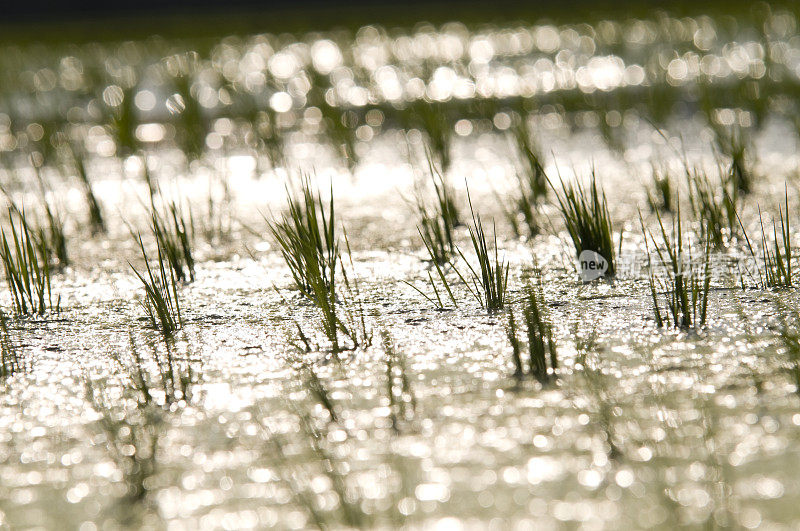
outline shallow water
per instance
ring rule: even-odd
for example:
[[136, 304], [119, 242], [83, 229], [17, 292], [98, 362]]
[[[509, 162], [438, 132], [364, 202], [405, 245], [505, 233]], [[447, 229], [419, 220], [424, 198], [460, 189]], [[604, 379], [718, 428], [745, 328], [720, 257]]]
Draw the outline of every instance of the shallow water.
[[[189, 164], [168, 133], [177, 134], [168, 110], [176, 101], [157, 83], [161, 58], [192, 45], [160, 41], [59, 50], [32, 48], [10, 53], [20, 82], [3, 94], [17, 114], [0, 114], [7, 184], [24, 204], [37, 204], [33, 176], [24, 163], [23, 144], [37, 146], [38, 128], [18, 123], [64, 113], [72, 136], [86, 135], [95, 191], [103, 202], [110, 234], [90, 237], [76, 182], [45, 169], [48, 195], [64, 212], [73, 264], [53, 276], [62, 312], [8, 321], [29, 368], [0, 383], [0, 527], [94, 530], [132, 528], [176, 529], [341, 528], [527, 529], [736, 528], [797, 529], [800, 403], [781, 341], [776, 296], [795, 303], [795, 290], [742, 289], [721, 276], [713, 278], [708, 325], [698, 332], [661, 330], [655, 324], [646, 274], [581, 284], [572, 261], [572, 248], [552, 200], [541, 208], [546, 231], [530, 240], [513, 238], [497, 198], [514, 190], [514, 156], [504, 132], [511, 109], [456, 122], [449, 179], [464, 210], [469, 194], [484, 220], [495, 219], [500, 249], [510, 264], [510, 300], [517, 301], [538, 264], [561, 363], [550, 384], [515, 379], [504, 313], [489, 316], [461, 285], [455, 289], [459, 307], [438, 310], [403, 280], [426, 290], [427, 270], [411, 200], [415, 183], [427, 183], [421, 132], [400, 130], [392, 119], [362, 124], [358, 165], [346, 169], [318, 128], [319, 118], [302, 90], [311, 63], [359, 113], [372, 106], [388, 117], [394, 100], [422, 98], [445, 101], [538, 96], [573, 91], [612, 95], [642, 83], [648, 60], [660, 61], [667, 85], [691, 94], [701, 72], [730, 80], [761, 81], [765, 75], [761, 35], [752, 28], [702, 18], [671, 21], [672, 33], [664, 34], [653, 20], [569, 27], [468, 28], [458, 25], [389, 35], [369, 26], [355, 35], [264, 36], [221, 40], [201, 64], [194, 93], [209, 105], [204, 155]], [[141, 156], [116, 153], [114, 136], [92, 121], [99, 101], [85, 86], [93, 65], [108, 52], [111, 81], [138, 73], [139, 139], [152, 143], [147, 157], [164, 195], [190, 204], [196, 221], [197, 279], [179, 290], [185, 325], [171, 340], [149, 328], [140, 304], [141, 287], [127, 263], [142, 264], [128, 226], [146, 230], [148, 212]], [[370, 346], [334, 355], [317, 326], [317, 310], [296, 291], [265, 222], [284, 208], [286, 182], [296, 182], [298, 168], [310, 170], [323, 195], [333, 186], [337, 212], [353, 248], [350, 270], [373, 342]], [[596, 126], [609, 115], [552, 104], [530, 118], [551, 176], [586, 178], [594, 165], [628, 255], [644, 257], [638, 210], [654, 231], [656, 218], [646, 210], [646, 188], [654, 159], [679, 169], [679, 158], [634, 106], [611, 136]], [[755, 228], [758, 205], [773, 213], [788, 180], [790, 209], [795, 209], [796, 133], [777, 96], [775, 107], [758, 120], [753, 108], [723, 108], [719, 118], [751, 128], [757, 152], [755, 193], [742, 199], [741, 217]], [[271, 168], [262, 150], [242, 139], [248, 124], [219, 102], [225, 98], [212, 76], [228, 77], [267, 101], [286, 123], [287, 167]], [[684, 146], [693, 163], [715, 166], [709, 128], [679, 104], [666, 119], [673, 146]], [[778, 13], [770, 20], [774, 57], [794, 73], [800, 45], [793, 16]], [[310, 337], [311, 351], [298, 350], [298, 326]], [[205, 239], [202, 223], [231, 227]], [[111, 83], [99, 97], [112, 101], [121, 86]], [[40, 89], [31, 102], [22, 89], [27, 82]], [[469, 247], [466, 228], [457, 229], [460, 248]], [[675, 57], [676, 42], [693, 50]], [[381, 331], [389, 332], [393, 349], [381, 341]], [[622, 136], [622, 149], [614, 150], [614, 133]], [[427, 83], [409, 73], [432, 73]], [[740, 240], [724, 252], [742, 251]], [[217, 210], [208, 214], [209, 193]]]

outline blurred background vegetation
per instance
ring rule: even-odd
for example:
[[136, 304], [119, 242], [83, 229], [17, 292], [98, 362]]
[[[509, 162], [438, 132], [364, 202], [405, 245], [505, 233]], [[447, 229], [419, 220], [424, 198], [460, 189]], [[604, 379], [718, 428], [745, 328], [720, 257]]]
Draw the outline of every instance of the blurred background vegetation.
[[[605, 2], [595, 0], [529, 1], [435, 1], [385, 2], [365, 0], [344, 3], [324, 2], [320, 0], [256, 2], [252, 0], [214, 1], [167, 1], [146, 0], [135, 2], [53, 2], [49, 0], [35, 0], [9, 5], [0, 19], [0, 43], [109, 41], [145, 38], [155, 34], [170, 38], [199, 38], [235, 34], [298, 32], [339, 28], [355, 29], [367, 24], [380, 24], [386, 26], [409, 26], [422, 21], [437, 24], [456, 21], [469, 25], [487, 23], [533, 22], [545, 20], [559, 24], [597, 21], [606, 18], [648, 18], [658, 11], [664, 11], [675, 17], [703, 15], [736, 18], [749, 15], [757, 3], [746, 0], [621, 0]], [[798, 3], [790, 1], [768, 2], [770, 7], [799, 11]]]

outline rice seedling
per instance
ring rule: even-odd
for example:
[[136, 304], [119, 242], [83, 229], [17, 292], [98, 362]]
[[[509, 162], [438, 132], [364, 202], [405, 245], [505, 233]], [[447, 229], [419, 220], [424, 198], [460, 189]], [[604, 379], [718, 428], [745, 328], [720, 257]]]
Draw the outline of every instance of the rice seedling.
[[320, 194], [313, 191], [309, 180], [306, 176], [301, 182], [301, 199], [294, 198], [287, 188], [288, 204], [288, 213], [283, 214], [279, 222], [269, 222], [269, 228], [279, 247], [297, 288], [307, 297], [312, 300], [324, 293], [333, 293], [336, 266], [340, 261], [338, 241], [335, 234], [335, 215], [332, 186], [327, 214]]
[[742, 194], [748, 194], [752, 192], [754, 179], [750, 162], [750, 142], [744, 129], [738, 125], [727, 129], [716, 124], [712, 129], [714, 130], [717, 149], [731, 161], [728, 170], [735, 189]]
[[16, 345], [11, 336], [8, 326], [7, 320], [4, 312], [0, 311], [0, 381], [11, 376], [16, 373], [25, 370], [22, 358]]
[[518, 153], [518, 158], [521, 164], [521, 170], [516, 173], [517, 183], [517, 190], [513, 198], [508, 201], [500, 200], [505, 215], [516, 237], [522, 237], [522, 226], [520, 222], [520, 216], [530, 238], [536, 235], [541, 231], [537, 209], [538, 205], [547, 195], [547, 177], [541, 162], [542, 157], [526, 123], [523, 119], [518, 119], [511, 130], [512, 139]]
[[439, 265], [445, 264], [452, 255], [454, 251], [453, 234], [456, 226], [460, 224], [459, 214], [454, 197], [454, 193], [442, 174], [436, 167], [429, 152], [427, 154], [428, 165], [436, 198], [436, 203], [433, 210], [429, 210], [420, 190], [416, 195], [416, 209], [420, 218], [420, 223], [418, 227], [418, 231], [425, 245], [431, 253], [432, 260]]
[[342, 303], [341, 305], [344, 319], [340, 319], [340, 329], [350, 340], [355, 348], [368, 346], [372, 344], [372, 332], [366, 321], [366, 313], [361, 296], [359, 283], [355, 271], [350, 244], [346, 230], [344, 233], [345, 247], [350, 270], [352, 275], [348, 273], [348, 269], [342, 260], [341, 265], [342, 288], [339, 293]]
[[479, 272], [471, 265], [461, 250], [455, 247], [459, 254], [466, 264], [472, 280], [472, 286], [458, 270], [453, 268], [470, 292], [489, 313], [493, 313], [504, 308], [506, 302], [509, 268], [509, 264], [499, 257], [496, 232], [493, 224], [493, 254], [489, 248], [480, 215], [475, 213], [468, 190], [467, 192], [472, 220], [472, 225], [468, 227], [473, 250], [478, 260]]
[[[519, 118], [511, 129], [511, 133], [522, 168], [518, 175], [520, 183], [520, 190], [525, 201], [530, 205], [534, 205], [547, 196], [547, 177], [542, 164], [542, 157], [538, 146], [535, 141], [525, 120]], [[526, 216], [526, 224], [529, 221]]]
[[[443, 269], [444, 265], [449, 265], [452, 269], [452, 264], [449, 260], [444, 264], [439, 264], [435, 250], [426, 243], [423, 237], [429, 257], [432, 266], [435, 270], [444, 290], [447, 294], [455, 307], [459, 306], [453, 294], [449, 281], [446, 277]], [[431, 303], [438, 310], [442, 311], [446, 309], [443, 299], [443, 294], [437, 286], [433, 276], [429, 269], [427, 275], [429, 283], [433, 291], [433, 298], [410, 282], [402, 281], [415, 290]]]
[[148, 158], [145, 152], [143, 151], [138, 154], [141, 160], [141, 169], [142, 177], [148, 188], [149, 196], [152, 203], [158, 192], [158, 184], [152, 173], [148, 163]]
[[192, 252], [192, 245], [194, 234], [192, 217], [190, 212], [187, 220], [175, 202], [168, 202], [165, 207], [165, 212], [160, 214], [153, 203], [151, 207], [151, 229], [160, 251], [166, 260], [176, 280], [181, 281], [193, 281], [195, 277], [195, 264]]
[[[468, 228], [473, 249], [478, 262], [478, 268], [473, 267], [459, 247], [454, 245], [455, 253], [461, 257], [467, 267], [467, 274], [462, 274], [451, 258], [442, 265], [437, 259], [438, 254], [437, 249], [430, 245], [423, 235], [423, 242], [429, 255], [431, 263], [442, 286], [454, 306], [458, 307], [458, 303], [454, 295], [451, 282], [445, 274], [445, 266], [453, 271], [480, 305], [490, 313], [494, 313], [504, 307], [506, 302], [509, 266], [499, 255], [496, 232], [494, 228], [493, 250], [490, 250], [480, 215], [475, 213], [467, 190], [472, 221]], [[442, 294], [436, 284], [430, 270], [427, 277], [433, 290], [433, 298], [409, 282], [404, 282], [414, 289], [440, 310], [445, 309]]]
[[[643, 219], [640, 214], [640, 221], [645, 238], [646, 251], [650, 265], [649, 284], [656, 325], [661, 328], [669, 321], [675, 328], [691, 329], [704, 327], [706, 321], [710, 286], [710, 240], [706, 239], [702, 256], [700, 260], [701, 270], [697, 270], [698, 263], [692, 259], [691, 245], [685, 242], [679, 206], [669, 235], [658, 212], [657, 214], [662, 245], [657, 243], [652, 233], [645, 228]], [[664, 292], [665, 298], [663, 316], [659, 301], [659, 289]], [[655, 268], [662, 265], [665, 269], [664, 275], [656, 277]], [[653, 263], [648, 236], [659, 262]], [[687, 253], [683, 253], [686, 244]]]
[[727, 240], [734, 234], [738, 225], [737, 211], [738, 197], [738, 189], [733, 185], [732, 174], [721, 173], [720, 184], [713, 183], [706, 173], [697, 169], [690, 170], [687, 165], [685, 174], [689, 191], [689, 201], [696, 218], [701, 224], [706, 239], [710, 238], [715, 248], [720, 249], [724, 248]]
[[[48, 310], [60, 310], [60, 296], [54, 307], [52, 300], [50, 258], [48, 246], [33, 234], [26, 219], [24, 210], [15, 213], [13, 208], [9, 207], [9, 230], [0, 229], [0, 261], [2, 261], [7, 282], [11, 295], [14, 313], [19, 316], [34, 313], [42, 315]], [[14, 217], [18, 218], [16, 223]]]
[[[788, 204], [788, 188], [785, 186], [785, 197], [784, 210], [779, 210], [778, 223], [773, 219], [772, 226], [772, 247], [770, 247], [764, 226], [762, 213], [759, 206], [759, 219], [761, 234], [761, 253], [763, 259], [758, 267], [759, 278], [762, 288], [785, 288], [792, 287], [792, 248]], [[747, 247], [754, 261], [759, 264], [758, 258], [740, 218], [739, 223]]]
[[138, 271], [133, 265], [129, 264], [134, 273], [142, 283], [145, 292], [145, 296], [141, 304], [152, 327], [158, 329], [167, 337], [183, 326], [177, 289], [177, 281], [174, 273], [167, 262], [159, 245], [157, 252], [158, 267], [155, 273], [151, 267], [141, 236], [137, 234], [137, 241], [146, 267], [146, 275]]
[[262, 112], [259, 112], [254, 123], [254, 128], [258, 138], [259, 145], [266, 154], [272, 167], [277, 168], [284, 164], [284, 142], [281, 130], [277, 121], [277, 116], [275, 112], [271, 107], [267, 106]]
[[523, 236], [523, 223], [529, 237], [533, 237], [541, 232], [541, 227], [537, 210], [536, 196], [531, 193], [531, 187], [529, 181], [518, 173], [516, 175], [518, 183], [518, 193], [508, 201], [498, 196], [498, 202], [501, 206], [504, 214], [515, 236], [519, 238]]
[[[57, 261], [58, 266], [63, 267], [69, 265], [69, 258], [67, 248], [67, 239], [61, 217], [54, 206], [47, 200], [47, 193], [43, 178], [39, 167], [34, 164], [33, 167], [38, 183], [42, 207], [45, 218], [44, 223], [40, 222], [36, 231], [38, 240], [48, 247], [49, 256]], [[19, 213], [21, 212], [6, 193], [12, 207]]]
[[192, 80], [187, 70], [174, 76], [172, 81], [176, 92], [171, 98], [171, 103], [167, 103], [171, 112], [177, 115], [178, 134], [177, 138], [188, 161], [196, 160], [203, 154], [208, 130], [208, 124], [202, 112], [201, 107], [192, 90]]
[[136, 86], [128, 86], [123, 88], [117, 87], [121, 93], [111, 98], [102, 98], [106, 103], [106, 115], [108, 119], [108, 127], [114, 140], [118, 153], [123, 156], [130, 155], [137, 150], [139, 143], [135, 133], [137, 122], [135, 116], [135, 104], [134, 99], [136, 92]]
[[349, 167], [354, 167], [358, 161], [357, 155], [355, 147], [357, 139], [355, 135], [356, 128], [358, 124], [358, 118], [354, 111], [342, 109], [323, 102], [319, 107], [322, 112], [326, 132], [337, 149], [339, 154]]
[[648, 204], [653, 212], [671, 213], [673, 211], [674, 197], [674, 186], [671, 178], [666, 170], [660, 170], [653, 166], [651, 184], [647, 189], [647, 198]]
[[[333, 352], [338, 353], [344, 349], [339, 337], [340, 333], [350, 340], [352, 348], [369, 345], [371, 341], [371, 334], [366, 323], [365, 313], [361, 302], [357, 277], [349, 277], [339, 249], [339, 242], [334, 230], [335, 216], [332, 187], [327, 215], [320, 195], [313, 192], [308, 179], [304, 179], [302, 186], [302, 200], [296, 200], [289, 195], [289, 213], [283, 215], [281, 222], [269, 224], [271, 232], [278, 243], [282, 254], [296, 285], [303, 295], [315, 305], [319, 313], [319, 325], [325, 337], [329, 340]], [[345, 232], [344, 237], [351, 270], [353, 266], [351, 249]], [[336, 277], [337, 271], [341, 273], [341, 288], [337, 284]]]
[[234, 218], [233, 198], [227, 180], [221, 175], [209, 175], [208, 192], [205, 211], [200, 214], [200, 229], [206, 241], [210, 243], [230, 241]]
[[71, 157], [72, 165], [82, 186], [89, 216], [89, 224], [93, 233], [105, 233], [107, 229], [105, 221], [100, 204], [94, 192], [89, 176], [85, 157], [82, 152], [79, 156], [77, 149], [70, 144], [66, 143]]
[[593, 168], [590, 184], [586, 186], [580, 183], [570, 184], [561, 181], [562, 193], [556, 193], [557, 200], [567, 229], [575, 249], [576, 258], [583, 260], [582, 255], [586, 250], [596, 253], [608, 264], [604, 276], [613, 277], [616, 271], [615, 249], [613, 239], [613, 227], [608, 208], [605, 192], [598, 188], [595, 172]]
[[428, 148], [431, 153], [435, 154], [439, 165], [445, 172], [449, 169], [451, 162], [451, 149], [453, 130], [443, 106], [438, 103], [433, 103], [420, 100], [413, 105], [411, 111], [416, 125], [426, 134], [428, 141]]

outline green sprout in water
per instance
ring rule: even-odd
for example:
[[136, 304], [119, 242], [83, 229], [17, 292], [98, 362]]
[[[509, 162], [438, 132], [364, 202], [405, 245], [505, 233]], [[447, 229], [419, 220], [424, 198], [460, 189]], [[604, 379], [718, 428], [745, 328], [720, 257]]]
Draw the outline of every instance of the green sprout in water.
[[[680, 210], [678, 207], [670, 235], [667, 231], [659, 214], [657, 214], [662, 246], [658, 244], [652, 234], [644, 226], [644, 222], [640, 214], [640, 221], [645, 237], [646, 250], [650, 264], [649, 284], [656, 325], [663, 328], [667, 318], [675, 328], [690, 329], [703, 327], [706, 323], [710, 285], [710, 240], [706, 240], [702, 257], [702, 271], [694, 271], [690, 245], [688, 249], [688, 256], [684, 254], [685, 237], [682, 228]], [[666, 278], [656, 278], [648, 236], [660, 263], [667, 267]], [[665, 294], [665, 314], [662, 314], [659, 302], [659, 290]]]
[[[60, 305], [60, 297], [54, 306], [52, 302], [50, 257], [47, 245], [33, 234], [29, 226], [24, 209], [15, 214], [13, 209], [9, 208], [10, 229], [0, 229], [0, 261], [2, 261], [8, 286], [11, 293], [14, 312], [18, 316], [34, 313], [42, 315], [48, 310], [58, 310]], [[13, 221], [16, 216], [18, 221]]]
[[585, 251], [591, 251], [600, 255], [608, 264], [605, 275], [612, 278], [615, 274], [615, 249], [613, 239], [613, 227], [604, 191], [598, 187], [595, 173], [592, 169], [592, 177], [589, 185], [585, 186], [580, 183], [569, 184], [562, 181], [562, 194], [556, 194], [559, 206], [567, 229], [575, 249], [576, 257], [580, 257]]
[[158, 265], [155, 274], [151, 267], [141, 236], [137, 234], [137, 239], [146, 270], [146, 275], [138, 271], [133, 265], [129, 263], [134, 273], [142, 283], [146, 295], [142, 302], [142, 306], [152, 327], [161, 330], [167, 337], [183, 326], [177, 288], [178, 282], [173, 271], [169, 266], [160, 247], [158, 247]]

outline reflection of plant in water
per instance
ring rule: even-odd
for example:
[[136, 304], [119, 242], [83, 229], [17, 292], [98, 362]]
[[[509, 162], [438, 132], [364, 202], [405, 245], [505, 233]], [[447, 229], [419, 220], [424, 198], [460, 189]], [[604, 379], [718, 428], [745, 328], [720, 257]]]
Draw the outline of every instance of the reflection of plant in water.
[[[580, 373], [583, 379], [588, 400], [586, 402], [589, 406], [598, 426], [603, 433], [607, 447], [607, 451], [609, 459], [618, 459], [624, 455], [620, 446], [621, 441], [616, 432], [616, 419], [619, 408], [611, 390], [614, 386], [610, 384], [608, 377], [599, 366], [596, 349], [592, 348], [591, 350], [582, 350], [577, 353], [582, 369]], [[582, 347], [594, 346], [594, 341], [590, 339], [589, 343], [584, 343]]]
[[165, 339], [163, 353], [155, 343], [150, 343], [147, 356], [140, 356], [133, 333], [129, 332], [130, 351], [126, 356], [114, 355], [114, 359], [122, 372], [121, 387], [111, 387], [105, 382], [94, 381], [87, 376], [84, 381], [87, 400], [99, 416], [98, 424], [105, 436], [105, 446], [110, 458], [116, 465], [122, 474], [125, 490], [114, 509], [121, 511], [116, 518], [124, 525], [139, 525], [141, 516], [140, 505], [146, 501], [153, 477], [157, 473], [159, 441], [168, 415], [191, 398], [191, 387], [198, 377], [190, 360], [175, 355], [176, 344]]
[[0, 380], [4, 379], [11, 376], [15, 373], [25, 371], [25, 365], [18, 348], [9, 331], [6, 317], [4, 313], [0, 310]]
[[[528, 343], [528, 361], [529, 367], [528, 374], [543, 384], [556, 377], [556, 371], [558, 367], [557, 350], [553, 337], [552, 324], [546, 308], [540, 271], [536, 269], [534, 281], [525, 286], [522, 311]], [[512, 309], [508, 309], [508, 318], [507, 335], [512, 347], [512, 357], [515, 367], [515, 378], [520, 379], [524, 376], [523, 363], [521, 357], [521, 345], [517, 336], [516, 327], [516, 321]]]
[[374, 360], [372, 376], [382, 387], [372, 397], [384, 410], [387, 405], [390, 412], [374, 418], [357, 414], [364, 405], [358, 402], [366, 398], [350, 384], [350, 367], [344, 363], [316, 364], [300, 353], [288, 361], [297, 368], [298, 378], [287, 380], [293, 398], [281, 400], [281, 413], [276, 415], [274, 407], [256, 410], [253, 415], [261, 420], [258, 424], [268, 449], [264, 453], [272, 472], [291, 495], [292, 503], [307, 514], [306, 526], [324, 529], [341, 527], [367, 529], [378, 527], [396, 528], [410, 521], [406, 514], [413, 512], [415, 487], [424, 481], [416, 459], [404, 456], [389, 448], [400, 442], [399, 436], [408, 434], [417, 411], [417, 401], [406, 361], [387, 331], [381, 331], [382, 347]]
[[789, 373], [794, 384], [796, 393], [800, 394], [800, 313], [796, 306], [792, 305], [782, 298], [774, 297], [773, 302], [777, 310], [778, 316], [780, 320], [778, 335], [779, 342], [785, 355], [786, 365], [786, 370]]
[[396, 433], [400, 433], [400, 422], [412, 420], [416, 412], [417, 404], [405, 358], [395, 347], [394, 340], [386, 330], [382, 330], [380, 334], [383, 349], [385, 354], [387, 395], [389, 400], [390, 414], [393, 429]]
[[[703, 446], [705, 450], [705, 467], [704, 482], [706, 486], [705, 490], [711, 496], [713, 503], [707, 522], [711, 528], [722, 529], [732, 528], [737, 520], [735, 515], [739, 512], [737, 506], [737, 501], [731, 481], [731, 470], [732, 466], [727, 456], [731, 455], [731, 449], [720, 435], [720, 413], [713, 408], [714, 397], [701, 396], [695, 399], [700, 418]], [[697, 380], [695, 385], [699, 386], [701, 381]]]
[[[306, 404], [287, 404], [292, 419], [278, 431], [265, 422], [260, 423], [269, 450], [265, 453], [281, 482], [290, 492], [293, 504], [305, 511], [309, 519], [306, 525], [320, 529], [338, 528], [344, 526], [349, 528], [368, 529], [383, 526], [394, 528], [409, 522], [409, 517], [400, 513], [400, 501], [412, 495], [415, 480], [407, 477], [415, 472], [410, 469], [410, 463], [396, 456], [387, 457], [379, 456], [380, 461], [370, 465], [368, 469], [359, 468], [358, 461], [351, 460], [356, 440], [337, 424], [316, 418]], [[384, 493], [390, 500], [377, 500], [374, 496], [376, 491]]]

